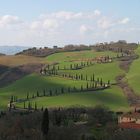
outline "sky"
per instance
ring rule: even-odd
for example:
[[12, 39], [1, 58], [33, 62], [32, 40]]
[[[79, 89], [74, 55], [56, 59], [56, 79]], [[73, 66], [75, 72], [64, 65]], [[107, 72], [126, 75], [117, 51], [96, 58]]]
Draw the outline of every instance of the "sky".
[[52, 47], [53, 45], [57, 45], [61, 47], [67, 44], [94, 44], [98, 42], [107, 42], [121, 40], [126, 40], [129, 42], [138, 42], [140, 33], [140, 0], [0, 0], [0, 45], [18, 45], [25, 46], [40, 47], [45, 46]]

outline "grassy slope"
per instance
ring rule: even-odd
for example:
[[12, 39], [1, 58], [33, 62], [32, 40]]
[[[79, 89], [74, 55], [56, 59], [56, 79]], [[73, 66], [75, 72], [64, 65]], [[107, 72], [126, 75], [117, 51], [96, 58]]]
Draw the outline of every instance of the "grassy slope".
[[[115, 86], [112, 86], [114, 87], [103, 91], [82, 93], [64, 94], [62, 95], [51, 97], [38, 98], [33, 101], [32, 102], [33, 105], [35, 101], [37, 103], [38, 107], [43, 107], [41, 106], [48, 107], [54, 107], [58, 106], [62, 107], [75, 106], [81, 106], [92, 107], [98, 105], [104, 105], [109, 108], [116, 111], [124, 110], [128, 110], [128, 104], [126, 99], [122, 93], [121, 89]], [[19, 105], [22, 107], [23, 107], [23, 104]], [[27, 106], [27, 103], [26, 104]]]
[[95, 79], [98, 78], [102, 78], [103, 80], [103, 81], [107, 82], [109, 80], [114, 83], [115, 81], [115, 77], [120, 74], [124, 72], [118, 67], [118, 62], [114, 62], [112, 63], [100, 64], [96, 64], [90, 67], [87, 67], [83, 69], [77, 70], [61, 70], [60, 73], [66, 73], [76, 75], [74, 74], [79, 74], [88, 75], [88, 79], [90, 79], [90, 76], [92, 76], [94, 72], [95, 78]]
[[72, 52], [58, 53], [51, 55], [46, 58], [47, 61], [54, 61], [61, 62], [61, 63], [66, 61], [77, 60], [81, 60], [90, 58], [94, 58], [100, 56], [105, 56], [109, 55], [110, 57], [112, 56], [116, 56], [116, 53], [110, 52], [111, 51], [101, 52], [97, 52], [93, 50], [89, 50], [91, 51], [82, 51]]
[[19, 55], [15, 56], [0, 56], [0, 64], [2, 65], [13, 66], [17, 66], [25, 64], [34, 63], [42, 63], [45, 61], [43, 60], [45, 59], [36, 57], [30, 56]]
[[[85, 93], [66, 94], [58, 96], [48, 97], [35, 99], [40, 107], [43, 105], [44, 106], [60, 106], [79, 105], [90, 106], [94, 106], [98, 104], [103, 104], [109, 107], [114, 110], [127, 109], [128, 107], [127, 101], [122, 92], [118, 87], [114, 86], [112, 88], [105, 90], [101, 92]], [[29, 95], [36, 94], [37, 89], [41, 94], [43, 91], [43, 89], [56, 89], [53, 87], [67, 87], [71, 86], [71, 87], [75, 86], [79, 88], [82, 85], [86, 85], [86, 82], [82, 81], [74, 81], [62, 78], [56, 77], [47, 77], [34, 74], [27, 76], [22, 79], [17, 81], [11, 85], [7, 87], [0, 89], [0, 100], [3, 102], [0, 102], [0, 106], [5, 107], [10, 97], [10, 95], [16, 95], [19, 97], [26, 97], [28, 91], [31, 94]], [[123, 72], [119, 69], [118, 64], [119, 63], [114, 62], [113, 63], [107, 64], [97, 64], [93, 66], [76, 71], [68, 71], [71, 73], [75, 72], [79, 73], [88, 74], [88, 76], [92, 75], [94, 72], [97, 77], [101, 78], [102, 77], [104, 81], [111, 80], [113, 83], [116, 76]], [[45, 61], [49, 61], [53, 62], [57, 60], [58, 61], [63, 65], [62, 63], [66, 63], [69, 65], [70, 62], [63, 62], [67, 60], [70, 61], [74, 59], [87, 58], [92, 58], [92, 57], [105, 55], [116, 56], [116, 54], [115, 53], [105, 52], [83, 51], [81, 52], [76, 52], [60, 53], [54, 54], [46, 58], [45, 57]], [[60, 71], [63, 72], [67, 72], [65, 71]]]
[[[138, 95], [140, 95], [140, 58], [139, 56], [139, 58], [132, 63], [130, 67], [130, 69], [126, 76], [126, 78], [129, 84], [133, 89], [136, 93]], [[140, 56], [140, 47], [140, 45], [136, 51], [136, 55], [137, 54]]]

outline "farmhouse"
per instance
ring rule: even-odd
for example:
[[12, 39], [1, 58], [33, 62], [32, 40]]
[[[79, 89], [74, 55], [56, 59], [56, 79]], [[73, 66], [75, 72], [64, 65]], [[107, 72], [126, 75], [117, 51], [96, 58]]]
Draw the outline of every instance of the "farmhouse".
[[124, 114], [118, 117], [118, 121], [120, 128], [129, 129], [140, 129], [140, 113], [138, 112], [133, 112], [135, 113], [130, 113]]
[[113, 59], [109, 58], [109, 56], [98, 56], [100, 57], [96, 57], [95, 60], [97, 63], [105, 63], [112, 62], [112, 60]]

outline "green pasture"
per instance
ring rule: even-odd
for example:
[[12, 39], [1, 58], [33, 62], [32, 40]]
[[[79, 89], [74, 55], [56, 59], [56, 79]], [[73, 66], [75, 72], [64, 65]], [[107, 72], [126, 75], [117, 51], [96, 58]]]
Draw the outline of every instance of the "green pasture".
[[[104, 105], [108, 107], [113, 110], [126, 110], [129, 108], [126, 97], [124, 95], [119, 87], [115, 86], [111, 86], [111, 88], [102, 91], [77, 93], [69, 93], [65, 92], [65, 94], [49, 97], [41, 97], [33, 99], [31, 102], [35, 103], [36, 102], [39, 108], [40, 107], [57, 107], [61, 106], [65, 107], [72, 106], [86, 106], [90, 107], [98, 105]], [[26, 76], [22, 79], [18, 80], [6, 87], [0, 88], [0, 107], [5, 108], [9, 101], [11, 96], [13, 95], [18, 97], [19, 98], [26, 98], [28, 92], [30, 97], [37, 94], [37, 90], [41, 96], [42, 94], [43, 96], [44, 89], [47, 94], [51, 89], [54, 93], [55, 92], [57, 88], [58, 92], [63, 87], [64, 89], [73, 88], [74, 86], [78, 89], [80, 89], [82, 84], [84, 88], [87, 84], [87, 81], [74, 80], [57, 76], [45, 76], [33, 73], [33, 74]], [[107, 82], [109, 80], [113, 83], [117, 82], [115, 80], [116, 76], [121, 75], [119, 74], [125, 73], [119, 67], [119, 62], [113, 61], [115, 62], [110, 63], [100, 64], [94, 64], [94, 65], [77, 70], [61, 70], [60, 69], [59, 74], [63, 74], [65, 73], [74, 75], [76, 74], [80, 74], [87, 75], [89, 80], [93, 74], [94, 72], [95, 78], [102, 78], [103, 82]], [[90, 59], [94, 58], [98, 56], [105, 56], [116, 57], [117, 54], [109, 51], [103, 52], [96, 52], [92, 50], [90, 51], [83, 51], [69, 52], [57, 53], [49, 56], [45, 58], [40, 58], [42, 59], [38, 61], [45, 62], [59, 62], [59, 67], [64, 67], [65, 65], [70, 66], [70, 64], [74, 64], [81, 63], [81, 61], [86, 61], [86, 59]], [[19, 104], [18, 105], [23, 107], [23, 103]], [[13, 61], [14, 64], [17, 61]], [[27, 101], [26, 104], [28, 103]]]
[[131, 64], [129, 72], [126, 74], [126, 79], [129, 84], [133, 89], [136, 93], [138, 95], [140, 95], [140, 50], [140, 46], [139, 46], [136, 51], [136, 55], [137, 53], [139, 56], [139, 58], [137, 59]]

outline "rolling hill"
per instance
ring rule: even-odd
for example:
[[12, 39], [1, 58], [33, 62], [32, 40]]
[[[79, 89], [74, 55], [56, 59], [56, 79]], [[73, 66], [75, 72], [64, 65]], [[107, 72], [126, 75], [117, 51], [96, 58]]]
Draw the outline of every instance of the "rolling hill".
[[[120, 87], [114, 84], [116, 83], [115, 78], [119, 75], [125, 72], [119, 68], [119, 61], [114, 60], [113, 62], [109, 63], [96, 63], [93, 65], [76, 70], [65, 70], [63, 69], [59, 70], [58, 74], [72, 74], [70, 75], [80, 74], [87, 75], [88, 80], [94, 72], [95, 78], [101, 78], [106, 83], [109, 79], [113, 85], [108, 89], [96, 91], [78, 92], [68, 93], [66, 90], [64, 94], [57, 95], [50, 97], [41, 97], [30, 99], [33, 105], [36, 102], [38, 105], [38, 107], [46, 106], [47, 107], [66, 106], [64, 107], [73, 106], [88, 106], [90, 107], [98, 105], [103, 105], [109, 107], [110, 109], [119, 111], [122, 110], [128, 110], [129, 106], [127, 100]], [[48, 76], [46, 75], [42, 75], [38, 73], [33, 73], [26, 76], [14, 82], [8, 86], [4, 87], [0, 89], [0, 106], [4, 108], [6, 107], [11, 97], [12, 96], [16, 96], [20, 99], [28, 97], [27, 96], [28, 93], [30, 97], [36, 96], [37, 92], [42, 95], [44, 91], [48, 94], [51, 89], [53, 93], [54, 92], [58, 91], [62, 88], [66, 89], [70, 87], [71, 88], [75, 87], [76, 89], [80, 89], [82, 85], [85, 89], [87, 85], [87, 81], [83, 80], [74, 80], [56, 75], [57, 76], [52, 75]], [[42, 58], [29, 56], [6, 56], [5, 60], [4, 57], [0, 59], [0, 63], [3, 64], [6, 59], [10, 63], [5, 63], [9, 66], [17, 66], [21, 64], [25, 64], [37, 62], [40, 63], [52, 63], [56, 62], [59, 64], [55, 65], [63, 68], [64, 66], [68, 67], [72, 64], [80, 64], [82, 60], [84, 62], [100, 57], [104, 57], [107, 56], [112, 57], [116, 57], [117, 53], [109, 51], [99, 52], [93, 51], [84, 51], [68, 52], [64, 52], [53, 54], [47, 57]], [[17, 103], [18, 106], [23, 107], [23, 103]], [[27, 100], [26, 104], [27, 106], [28, 102]]]

